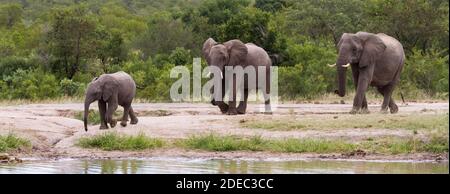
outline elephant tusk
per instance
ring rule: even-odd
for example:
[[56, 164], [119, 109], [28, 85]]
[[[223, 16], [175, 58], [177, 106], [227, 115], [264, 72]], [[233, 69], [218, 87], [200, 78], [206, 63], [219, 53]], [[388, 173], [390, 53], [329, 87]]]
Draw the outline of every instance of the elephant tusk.
[[337, 65], [335, 64], [331, 64], [333, 65], [328, 64], [329, 67], [333, 67]]
[[221, 74], [221, 79], [223, 79], [223, 73], [221, 71], [221, 73], [220, 76]]
[[211, 74], [211, 72], [208, 72], [208, 74], [206, 76], [209, 78]]
[[350, 65], [350, 63], [345, 64], [347, 65], [342, 65], [342, 67], [349, 67]]

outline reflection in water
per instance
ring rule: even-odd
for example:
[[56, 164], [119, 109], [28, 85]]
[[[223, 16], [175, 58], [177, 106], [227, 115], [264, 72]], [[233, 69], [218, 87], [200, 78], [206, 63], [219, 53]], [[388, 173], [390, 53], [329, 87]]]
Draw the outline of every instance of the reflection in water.
[[295, 174], [302, 173], [355, 173], [359, 174], [372, 173], [406, 173], [410, 174], [419, 173], [449, 173], [449, 167], [448, 163], [436, 163], [428, 162], [424, 163], [402, 162], [375, 162], [353, 161], [326, 161], [322, 160], [302, 161], [271, 161], [249, 160], [195, 159], [175, 158], [160, 158], [156, 159], [109, 160], [68, 160], [46, 161], [30, 161], [19, 164], [0, 164], [0, 174], [17, 173], [56, 173], [79, 174], [137, 174], [142, 173], [147, 174], [170, 173], [241, 173], [245, 174], [250, 173], [291, 173]]

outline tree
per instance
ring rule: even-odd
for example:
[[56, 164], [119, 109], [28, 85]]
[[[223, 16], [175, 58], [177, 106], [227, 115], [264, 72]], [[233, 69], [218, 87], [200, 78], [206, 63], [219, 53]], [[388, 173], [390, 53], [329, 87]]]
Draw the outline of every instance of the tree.
[[136, 46], [143, 51], [146, 57], [164, 53], [167, 54], [169, 53], [177, 47], [192, 48], [196, 46], [193, 43], [193, 35], [191, 30], [185, 26], [183, 24], [180, 20], [175, 20], [171, 18], [170, 14], [166, 13], [157, 13], [154, 17], [148, 24], [148, 31], [146, 32], [136, 40]]
[[330, 38], [337, 44], [341, 35], [345, 32], [355, 32], [364, 30], [365, 19], [363, 16], [365, 2], [357, 0], [345, 0], [339, 1], [319, 0], [317, 1], [302, 0], [293, 2], [293, 6], [286, 11], [286, 33], [288, 33], [290, 37], [298, 37], [298, 34], [305, 36], [311, 37], [312, 39], [320, 41], [321, 38], [330, 39]]
[[242, 9], [248, 6], [251, 3], [247, 0], [217, 0], [215, 1], [206, 1], [198, 7], [191, 7], [187, 9], [181, 17], [182, 21], [186, 24], [192, 28], [193, 32], [197, 34], [199, 40], [198, 44], [200, 44], [209, 37], [213, 37], [219, 41], [227, 41], [221, 39], [221, 26], [227, 23], [233, 16], [242, 12]]
[[[227, 23], [221, 26], [221, 30], [219, 35], [217, 39], [226, 41], [233, 39], [239, 39], [244, 42], [250, 42], [262, 47], [273, 57], [277, 58], [276, 56], [281, 55], [286, 48], [285, 41], [283, 36], [274, 28], [272, 28], [269, 24], [272, 15], [269, 13], [258, 9], [253, 7], [249, 7], [244, 9], [240, 12], [232, 17]], [[279, 60], [273, 60], [275, 65], [282, 62]]]
[[22, 6], [21, 8], [20, 4], [13, 3], [11, 4], [0, 5], [0, 28], [2, 27], [11, 28], [16, 24], [20, 22], [21, 22], [23, 11]]
[[[412, 53], [412, 51], [416, 46], [423, 51], [428, 51], [433, 43], [434, 42], [440, 42], [441, 49], [446, 49], [448, 52], [448, 42], [449, 38], [448, 23], [448, 16], [449, 12], [448, 1], [442, 0], [428, 1], [424, 0], [408, 1], [395, 1], [391, 0], [387, 1], [373, 0], [366, 9], [367, 16], [365, 17], [371, 18], [368, 28], [369, 29], [374, 32], [383, 32], [395, 37], [401, 42], [408, 53]], [[445, 45], [441, 43], [445, 41]]]
[[287, 3], [285, 0], [256, 0], [255, 3], [255, 7], [264, 11], [265, 11], [269, 12], [274, 13], [279, 11], [285, 7], [286, 7]]
[[78, 6], [77, 7], [57, 10], [51, 24], [52, 28], [48, 34], [50, 54], [54, 57], [53, 70], [59, 73], [62, 73], [64, 77], [72, 78], [80, 69], [81, 64], [94, 57], [95, 57], [95, 52], [97, 48], [96, 24], [89, 16], [88, 12], [84, 7]]
[[100, 64], [102, 68], [104, 73], [109, 72], [109, 66], [114, 65], [119, 65], [121, 62], [126, 60], [127, 54], [123, 39], [120, 33], [116, 32], [108, 32], [104, 29], [102, 30], [98, 29], [96, 33], [97, 33], [97, 47], [96, 51], [97, 55], [96, 57], [100, 60]]

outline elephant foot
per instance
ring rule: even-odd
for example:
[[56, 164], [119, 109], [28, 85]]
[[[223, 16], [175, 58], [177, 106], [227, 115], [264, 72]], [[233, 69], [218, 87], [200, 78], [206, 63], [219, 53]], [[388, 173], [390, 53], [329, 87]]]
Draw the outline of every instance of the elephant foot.
[[229, 108], [227, 104], [220, 104], [218, 105], [220, 110], [223, 114], [227, 113]]
[[127, 122], [125, 121], [126, 122], [122, 122], [124, 121], [120, 122], [120, 124], [122, 127], [126, 127], [127, 126]]
[[360, 114], [370, 114], [370, 111], [366, 108], [362, 108], [360, 112]]
[[110, 123], [111, 128], [114, 128], [116, 125], [117, 124], [117, 120], [113, 119]]
[[104, 130], [108, 129], [108, 126], [101, 125], [99, 128], [100, 130]]
[[237, 115], [238, 113], [235, 109], [233, 110], [229, 109], [227, 113], [227, 115]]
[[351, 114], [356, 114], [360, 112], [360, 110], [356, 108], [354, 108], [348, 113]]
[[398, 110], [398, 106], [394, 104], [394, 105], [391, 106], [390, 109], [391, 114], [393, 114], [397, 113], [399, 109]]
[[380, 113], [384, 114], [388, 114], [389, 112], [388, 113], [388, 108], [382, 108], [380, 111]]
[[240, 114], [245, 114], [246, 112], [247, 111], [243, 108], [238, 107], [237, 109], [237, 113]]
[[132, 119], [130, 123], [130, 124], [134, 125], [138, 123], [138, 119], [136, 118], [137, 119]]

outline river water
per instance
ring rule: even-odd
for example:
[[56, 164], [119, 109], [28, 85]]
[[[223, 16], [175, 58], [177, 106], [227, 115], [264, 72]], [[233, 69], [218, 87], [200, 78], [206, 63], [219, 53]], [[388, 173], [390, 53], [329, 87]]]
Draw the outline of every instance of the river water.
[[401, 161], [397, 162], [377, 161], [352, 161], [318, 160], [283, 161], [271, 160], [235, 160], [213, 159], [161, 158], [154, 158], [150, 159], [103, 160], [89, 160], [65, 159], [48, 161], [30, 160], [15, 164], [0, 164], [0, 174], [26, 173], [29, 174], [132, 174], [149, 174], [196, 173], [206, 174], [215, 173], [272, 173], [287, 174], [330, 173], [354, 173], [358, 174], [377, 173], [389, 174], [394, 173], [422, 174], [437, 173], [449, 173], [449, 165], [448, 161], [439, 163], [433, 162], [421, 162]]

